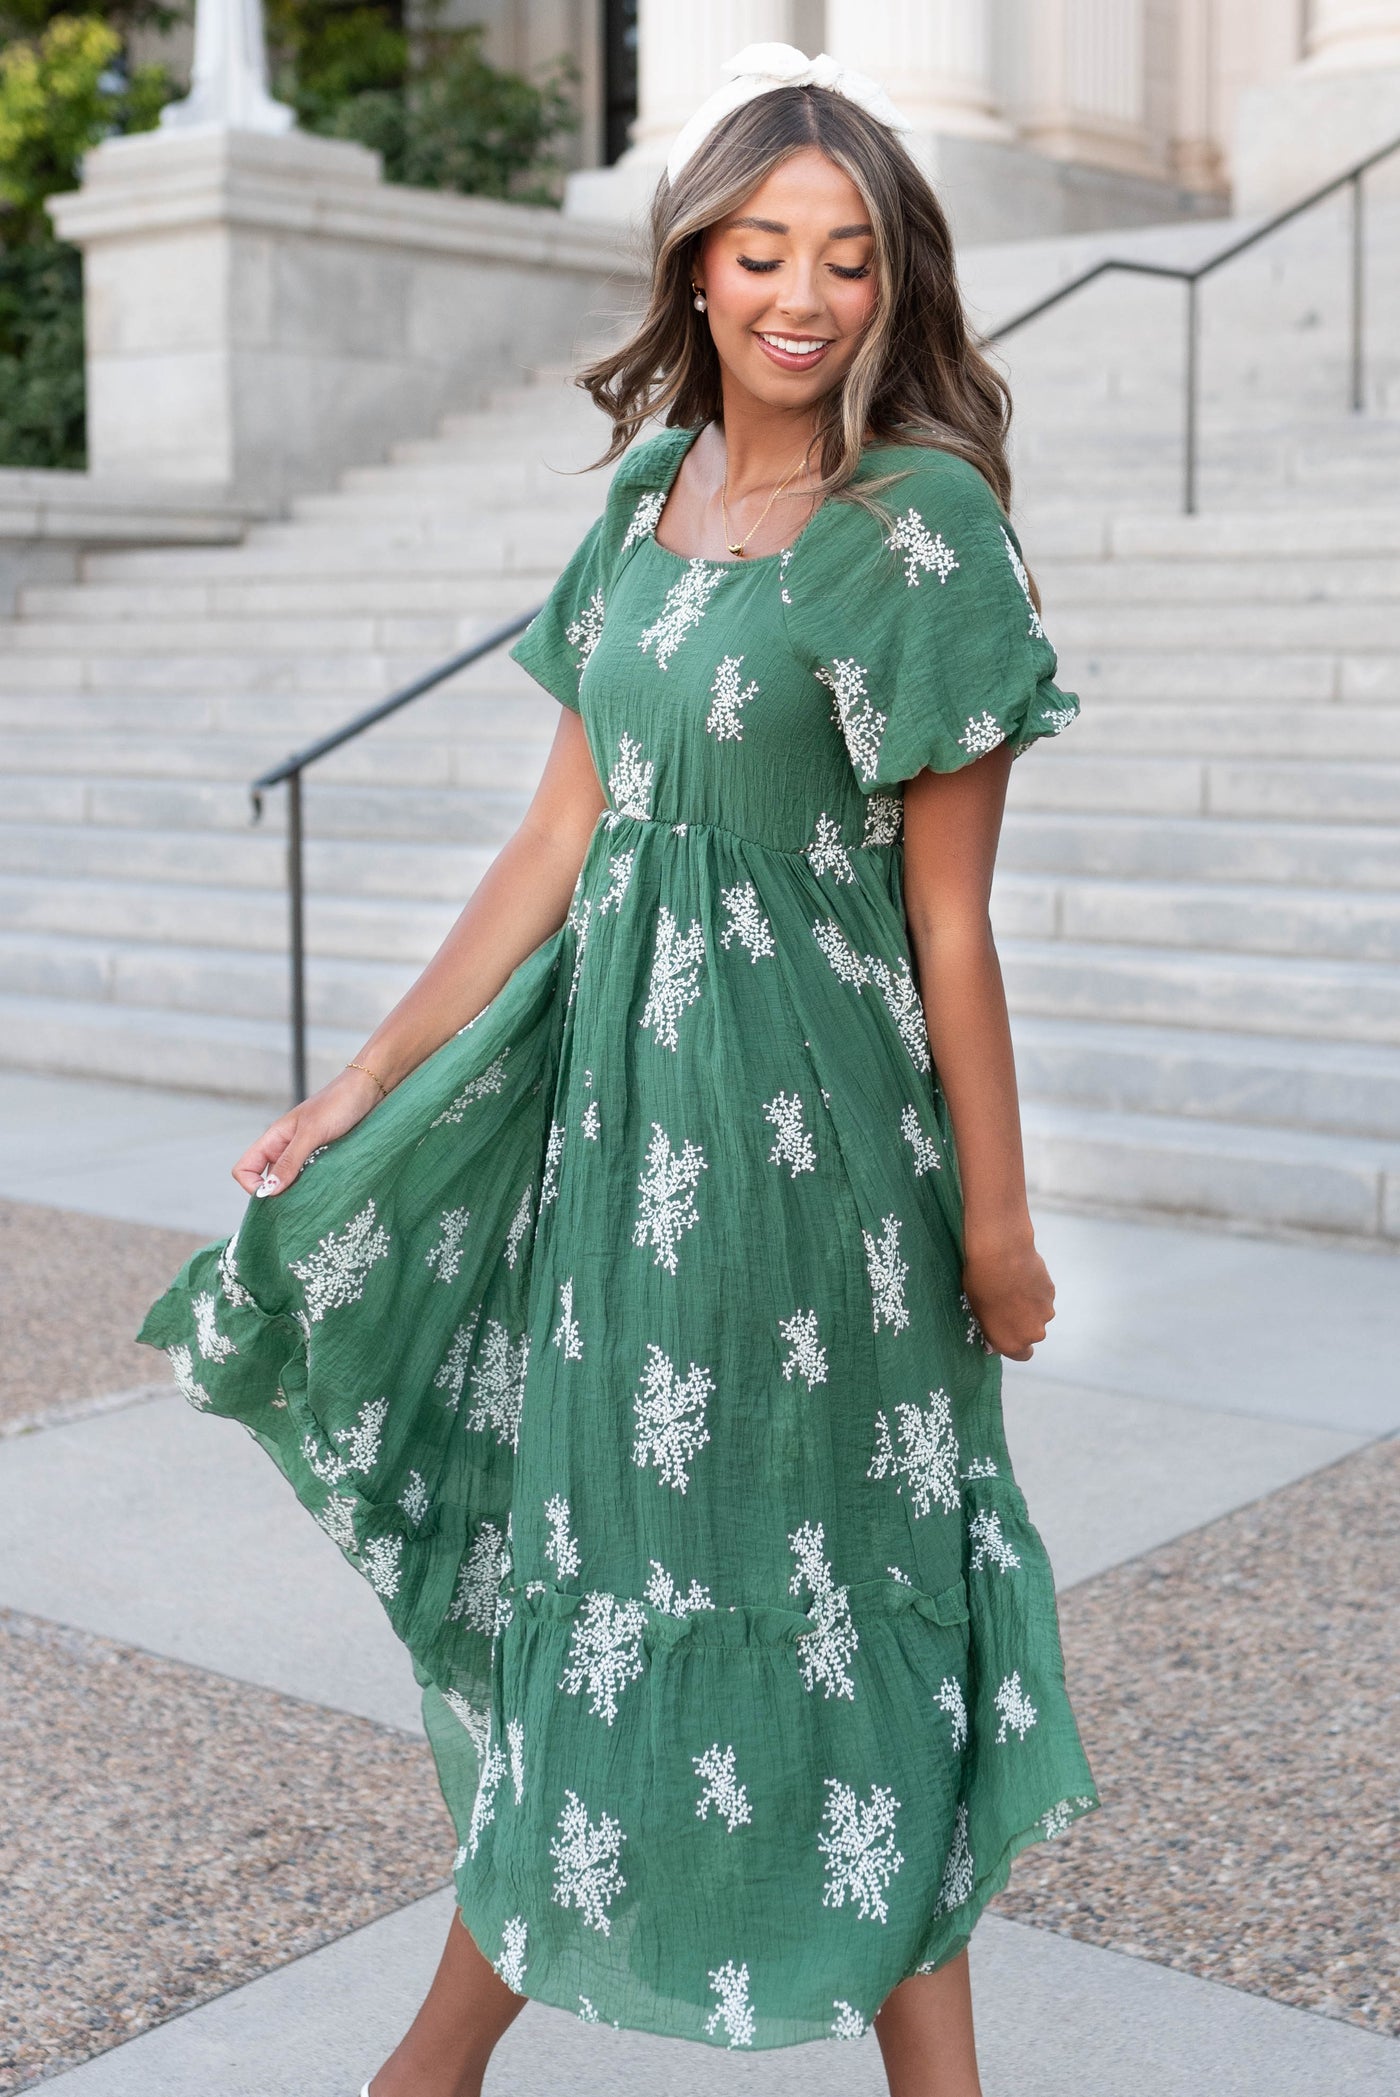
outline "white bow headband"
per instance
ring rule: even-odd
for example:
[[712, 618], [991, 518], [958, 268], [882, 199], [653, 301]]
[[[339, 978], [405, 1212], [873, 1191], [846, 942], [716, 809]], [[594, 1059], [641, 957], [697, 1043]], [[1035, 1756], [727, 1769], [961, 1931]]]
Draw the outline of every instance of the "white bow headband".
[[774, 42], [752, 44], [730, 59], [722, 69], [729, 79], [697, 109], [680, 131], [667, 158], [666, 171], [671, 183], [724, 117], [757, 96], [787, 86], [818, 86], [846, 97], [891, 131], [902, 132], [912, 128], [879, 84], [868, 76], [849, 69], [825, 52], [810, 60], [792, 45]]

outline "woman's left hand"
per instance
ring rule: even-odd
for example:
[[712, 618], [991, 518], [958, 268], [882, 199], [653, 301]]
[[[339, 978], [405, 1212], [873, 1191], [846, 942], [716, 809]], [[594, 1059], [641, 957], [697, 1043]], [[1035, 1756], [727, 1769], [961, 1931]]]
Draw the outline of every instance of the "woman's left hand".
[[1045, 1339], [1047, 1325], [1054, 1315], [1055, 1286], [1032, 1239], [1019, 1239], [1005, 1244], [980, 1247], [968, 1254], [964, 1267], [963, 1285], [969, 1304], [980, 1325], [989, 1350], [1019, 1361], [1030, 1360], [1034, 1345]]

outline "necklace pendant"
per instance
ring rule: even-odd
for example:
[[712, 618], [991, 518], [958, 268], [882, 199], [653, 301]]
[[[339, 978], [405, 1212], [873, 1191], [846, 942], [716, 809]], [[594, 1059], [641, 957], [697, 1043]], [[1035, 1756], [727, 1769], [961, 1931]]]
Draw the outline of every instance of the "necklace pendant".
[[739, 557], [743, 557], [743, 541], [736, 544], [726, 542], [728, 550], [731, 554]]

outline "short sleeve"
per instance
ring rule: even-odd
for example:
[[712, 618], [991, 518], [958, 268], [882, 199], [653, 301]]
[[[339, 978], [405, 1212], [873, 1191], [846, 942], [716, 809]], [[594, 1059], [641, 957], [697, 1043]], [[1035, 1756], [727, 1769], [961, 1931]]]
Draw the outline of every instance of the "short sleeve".
[[826, 534], [812, 563], [794, 562], [788, 585], [789, 629], [798, 652], [829, 690], [861, 790], [889, 789], [924, 769], [952, 772], [1008, 741], [1017, 756], [1041, 736], [1058, 734], [1078, 715], [1079, 699], [1055, 685], [1056, 655], [1033, 603], [1019, 543], [988, 484], [971, 464], [949, 453], [902, 447], [867, 456], [877, 470], [901, 475], [873, 493], [891, 521], [884, 526], [861, 506], [846, 504], [842, 529]]
[[580, 710], [579, 690], [583, 672], [601, 633], [605, 607], [607, 514], [595, 521], [563, 571], [540, 610], [510, 651], [511, 657], [560, 702], [576, 711]]

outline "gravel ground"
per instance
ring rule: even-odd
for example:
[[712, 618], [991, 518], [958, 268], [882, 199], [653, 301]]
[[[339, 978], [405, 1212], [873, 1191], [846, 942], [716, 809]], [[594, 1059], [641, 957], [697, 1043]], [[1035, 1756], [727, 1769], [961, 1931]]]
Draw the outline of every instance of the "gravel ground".
[[1377, 1443], [1228, 1517], [1063, 1594], [1060, 1604], [1069, 1684], [1105, 1809], [1058, 1840], [1025, 1851], [997, 1907], [1000, 1913], [1303, 2008], [1400, 2036], [1400, 1906], [1396, 1897], [1396, 1769], [1400, 1754], [1400, 1441]]
[[19, 2091], [427, 1893], [448, 1880], [455, 1841], [426, 1743], [388, 1728], [26, 1616], [0, 1610], [0, 1928], [0, 2093]]
[[148, 1305], [161, 1293], [190, 1252], [209, 1240], [184, 1232], [148, 1227], [37, 1205], [0, 1201], [0, 1324], [6, 1343], [0, 1354], [0, 1434], [99, 1394], [171, 1381], [161, 1353], [135, 1343], [134, 1334]]

